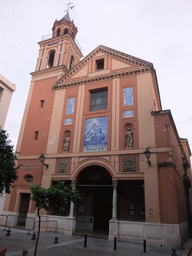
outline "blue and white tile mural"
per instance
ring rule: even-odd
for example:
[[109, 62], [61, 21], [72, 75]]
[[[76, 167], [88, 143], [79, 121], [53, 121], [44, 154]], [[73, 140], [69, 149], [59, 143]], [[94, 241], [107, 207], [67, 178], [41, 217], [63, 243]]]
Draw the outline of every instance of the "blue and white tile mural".
[[107, 144], [108, 124], [108, 116], [106, 116], [104, 117], [92, 118], [86, 119], [85, 124], [84, 143], [83, 153], [84, 152], [102, 151], [106, 151], [107, 149]]
[[133, 117], [134, 115], [134, 114], [133, 110], [128, 110], [130, 111], [124, 111], [124, 118], [129, 117]]
[[72, 124], [73, 120], [73, 118], [68, 118], [70, 119], [65, 119], [65, 125]]
[[124, 88], [124, 106], [133, 105], [133, 88], [131, 87], [127, 88]]
[[73, 114], [74, 112], [75, 98], [69, 98], [67, 102], [67, 105], [66, 114]]

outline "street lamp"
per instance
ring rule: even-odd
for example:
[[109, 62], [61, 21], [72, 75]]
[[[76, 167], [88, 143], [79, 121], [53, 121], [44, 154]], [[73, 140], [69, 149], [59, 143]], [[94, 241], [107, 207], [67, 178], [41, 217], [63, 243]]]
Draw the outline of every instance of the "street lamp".
[[45, 160], [45, 156], [43, 154], [42, 152], [39, 158], [40, 161], [48, 170], [49, 164], [45, 164], [44, 162]]
[[144, 152], [145, 156], [150, 167], [151, 167], [151, 161], [148, 159], [150, 159], [150, 155], [151, 153], [147, 147], [146, 150]]

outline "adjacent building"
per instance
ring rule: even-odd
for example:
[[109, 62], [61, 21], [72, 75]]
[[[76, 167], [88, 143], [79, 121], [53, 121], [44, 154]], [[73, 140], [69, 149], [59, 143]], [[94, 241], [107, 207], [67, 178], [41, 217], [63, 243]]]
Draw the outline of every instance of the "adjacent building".
[[4, 126], [6, 118], [10, 103], [12, 95], [12, 93], [16, 90], [16, 86], [13, 84], [0, 74], [0, 127], [3, 128], [4, 128]]
[[[82, 53], [75, 39], [77, 29], [67, 13], [61, 20], [54, 22], [52, 36], [39, 42], [40, 49], [35, 72], [31, 73], [32, 79], [16, 150], [20, 153], [18, 159], [18, 165], [23, 164], [18, 173], [19, 177], [15, 183], [11, 195], [7, 196], [3, 213], [32, 217], [36, 215], [35, 205], [30, 199], [31, 194], [28, 186], [34, 183], [40, 183], [47, 188], [56, 180], [63, 180], [68, 184], [76, 187], [81, 193], [83, 199], [75, 205], [71, 203], [64, 213], [44, 213], [44, 221], [56, 221], [58, 225], [58, 230], [70, 234], [84, 230], [93, 234], [98, 233], [107, 235], [110, 240], [116, 237], [121, 241], [141, 242], [146, 239], [147, 243], [165, 247], [174, 246], [180, 247], [189, 238], [190, 220], [191, 190], [190, 186], [191, 172], [190, 159], [191, 153], [187, 139], [180, 139], [173, 119], [170, 110], [162, 110], [156, 73], [152, 63], [143, 60], [102, 45], [99, 46], [82, 59]], [[45, 157], [44, 166], [38, 159], [42, 153]], [[22, 225], [28, 225], [26, 220]], [[148, 152], [149, 156], [144, 155]]]
[[[12, 95], [12, 94], [16, 89], [15, 85], [13, 84], [0, 74], [0, 129], [3, 129], [5, 124], [5, 119], [6, 121], [7, 114], [9, 107]], [[5, 199], [5, 194], [0, 194], [0, 214], [2, 213]]]

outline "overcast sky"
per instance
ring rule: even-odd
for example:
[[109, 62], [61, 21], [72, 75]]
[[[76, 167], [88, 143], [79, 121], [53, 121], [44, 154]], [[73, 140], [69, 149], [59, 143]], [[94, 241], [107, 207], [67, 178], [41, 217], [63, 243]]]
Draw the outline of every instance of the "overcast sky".
[[[176, 124], [180, 138], [188, 138], [191, 149], [192, 147], [192, 67], [192, 0], [124, 0], [120, 1], [114, 0], [71, 0], [75, 6], [70, 15], [78, 29], [77, 40], [81, 46], [84, 57], [101, 44], [114, 49], [145, 60], [153, 63], [156, 70], [163, 110], [170, 109]], [[38, 55], [39, 47], [37, 43], [42, 40], [41, 37], [51, 33], [53, 24], [55, 19], [60, 20], [66, 13], [68, 0], [0, 0], [1, 15], [0, 20], [1, 27], [0, 66], [0, 73], [12, 83], [16, 85], [16, 91], [14, 92], [4, 128], [8, 131], [13, 145], [16, 146], [31, 79], [30, 73], [34, 72]]]

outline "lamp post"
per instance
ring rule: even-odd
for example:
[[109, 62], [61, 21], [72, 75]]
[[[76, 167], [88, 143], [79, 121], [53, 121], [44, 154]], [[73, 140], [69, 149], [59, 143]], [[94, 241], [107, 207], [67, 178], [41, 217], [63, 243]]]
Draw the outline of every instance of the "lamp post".
[[147, 160], [147, 162], [151, 168], [151, 161], [149, 160], [150, 158], [151, 153], [147, 147], [146, 150], [144, 152], [145, 156]]
[[40, 162], [46, 167], [47, 170], [49, 166], [49, 164], [45, 164], [44, 162], [46, 158], [45, 157], [43, 154], [42, 152], [39, 158]]

